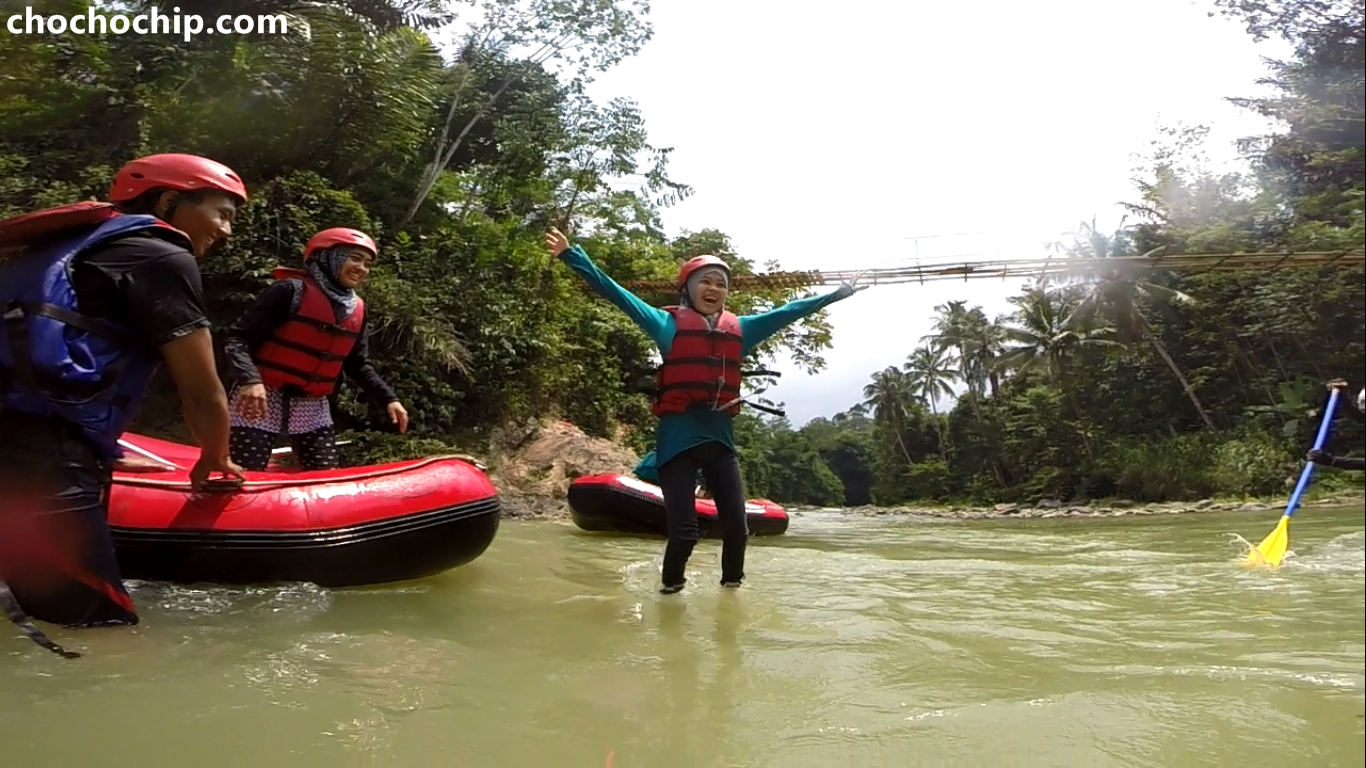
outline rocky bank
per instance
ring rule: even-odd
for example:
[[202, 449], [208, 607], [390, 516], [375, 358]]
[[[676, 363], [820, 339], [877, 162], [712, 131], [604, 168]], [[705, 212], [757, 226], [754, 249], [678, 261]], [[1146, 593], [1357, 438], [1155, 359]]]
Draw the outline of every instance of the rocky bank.
[[570, 422], [548, 420], [514, 425], [498, 430], [490, 439], [489, 476], [499, 491], [505, 518], [560, 518], [569, 515], [565, 497], [570, 483], [578, 477], [608, 473], [629, 474], [641, 458], [631, 451], [610, 440], [588, 436]]
[[[578, 477], [606, 473], [630, 474], [640, 457], [614, 441], [588, 436], [570, 422], [548, 420], [505, 427], [494, 434], [489, 445], [489, 475], [499, 490], [505, 517], [555, 519], [568, 516], [565, 496], [570, 483]], [[1122, 499], [1084, 503], [1044, 499], [1031, 504], [998, 504], [991, 507], [857, 507], [845, 511], [858, 515], [901, 515], [954, 519], [1094, 518], [1233, 511], [1252, 512], [1283, 509], [1286, 500], [1250, 501], [1217, 501], [1210, 499], [1188, 502], [1141, 504]], [[1305, 502], [1305, 508], [1361, 505], [1360, 495], [1331, 497]], [[794, 515], [800, 515], [802, 508], [788, 507]]]
[[[1138, 504], [1132, 501], [1119, 499], [1102, 502], [1082, 503], [1066, 503], [1055, 500], [1042, 500], [1034, 504], [998, 504], [991, 507], [895, 507], [889, 508], [866, 506], [848, 509], [849, 513], [867, 515], [906, 515], [953, 519], [1024, 519], [1078, 517], [1093, 518], [1196, 513], [1201, 512], [1254, 512], [1284, 509], [1285, 500], [1216, 501], [1208, 498], [1198, 501]], [[1362, 504], [1362, 497], [1338, 496], [1303, 502], [1302, 508], [1351, 506]]]

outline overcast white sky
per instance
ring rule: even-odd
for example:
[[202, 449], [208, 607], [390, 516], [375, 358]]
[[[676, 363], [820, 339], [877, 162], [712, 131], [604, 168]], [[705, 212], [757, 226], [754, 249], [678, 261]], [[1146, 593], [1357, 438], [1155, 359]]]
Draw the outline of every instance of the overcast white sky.
[[[713, 227], [729, 234], [739, 253], [758, 264], [776, 258], [784, 269], [856, 269], [975, 254], [980, 258], [1032, 255], [1094, 215], [1102, 229], [1114, 227], [1123, 213], [1116, 202], [1137, 198], [1131, 180], [1136, 154], [1147, 152], [1159, 122], [1209, 125], [1211, 153], [1234, 163], [1233, 141], [1268, 129], [1265, 121], [1224, 101], [1226, 97], [1260, 95], [1256, 80], [1267, 73], [1260, 56], [1284, 56], [1287, 47], [1277, 42], [1254, 44], [1239, 24], [1208, 16], [1212, 0], [1045, 0], [1036, 4], [990, 0], [955, 5], [859, 0], [805, 5], [772, 0], [652, 0], [654, 36], [641, 53], [598, 77], [590, 92], [600, 101], [623, 95], [640, 103], [654, 145], [674, 148], [670, 176], [694, 187], [695, 195], [664, 214], [670, 234]], [[785, 358], [778, 367], [785, 375], [766, 395], [786, 403], [789, 418], [797, 427], [817, 416], [830, 416], [858, 402], [872, 372], [900, 363], [930, 329], [934, 306], [954, 298], [979, 304], [993, 317], [1009, 308], [1004, 299], [1020, 290], [1021, 280], [876, 286], [830, 308], [834, 347], [826, 352], [827, 369], [816, 376], [803, 374]]]
[[[1225, 97], [1261, 94], [1262, 55], [1283, 55], [1283, 45], [1254, 44], [1239, 24], [1208, 16], [1210, 0], [1047, 0], [1038, 4], [995, 0], [958, 5], [856, 0], [807, 6], [775, 1], [653, 0], [654, 37], [640, 54], [597, 78], [592, 91], [600, 99], [626, 95], [639, 101], [655, 145], [675, 147], [671, 175], [695, 187], [696, 195], [664, 214], [671, 233], [713, 227], [730, 235], [739, 253], [758, 263], [777, 258], [784, 268], [849, 269], [907, 262], [962, 254], [1038, 255], [1040, 246], [1096, 215], [1101, 225], [1115, 226], [1123, 213], [1115, 203], [1137, 197], [1130, 182], [1135, 153], [1146, 152], [1159, 120], [1211, 126], [1211, 149], [1232, 153], [1235, 139], [1265, 130], [1265, 121], [1224, 101]], [[876, 286], [830, 308], [834, 336], [825, 371], [810, 377], [783, 359], [784, 378], [767, 395], [784, 402], [793, 425], [836, 413], [857, 402], [872, 372], [902, 363], [921, 336], [928, 334], [934, 305], [963, 298], [996, 315], [1021, 282], [971, 281]]]

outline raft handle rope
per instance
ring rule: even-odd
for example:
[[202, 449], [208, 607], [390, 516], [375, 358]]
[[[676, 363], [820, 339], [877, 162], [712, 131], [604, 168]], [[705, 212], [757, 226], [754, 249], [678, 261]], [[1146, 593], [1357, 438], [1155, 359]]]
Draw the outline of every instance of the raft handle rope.
[[[161, 464], [172, 470], [185, 470], [181, 466], [119, 438], [118, 442], [121, 447], [135, 452], [144, 457]], [[272, 455], [279, 455], [292, 453], [293, 449], [289, 446], [272, 449]], [[334, 444], [338, 446], [351, 444], [351, 440], [337, 440]]]
[[[271, 480], [245, 481], [238, 484], [235, 479], [230, 490], [277, 488], [318, 485], [323, 483], [350, 482], [386, 476], [416, 469], [437, 463], [454, 460], [470, 464], [483, 472], [487, 468], [483, 463], [471, 456], [463, 454], [447, 454], [420, 459], [414, 463], [334, 478], [303, 478], [284, 480]], [[190, 490], [190, 483], [182, 481], [148, 479], [139, 477], [116, 477], [113, 482], [118, 485], [144, 487]]]

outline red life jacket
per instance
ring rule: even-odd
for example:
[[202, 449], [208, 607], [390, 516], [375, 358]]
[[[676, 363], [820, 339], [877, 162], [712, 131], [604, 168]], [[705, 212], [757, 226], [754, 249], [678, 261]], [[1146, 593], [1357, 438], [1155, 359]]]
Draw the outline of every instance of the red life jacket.
[[[691, 308], [671, 306], [664, 309], [674, 317], [676, 332], [669, 352], [665, 357], [657, 375], [659, 394], [652, 411], [657, 416], [672, 413], [683, 413], [690, 405], [701, 404], [713, 407], [730, 403], [741, 396], [742, 335], [738, 317], [724, 310], [717, 319], [715, 331], [708, 327], [705, 317]], [[736, 402], [724, 410], [732, 416], [739, 414], [740, 403]]]
[[286, 391], [291, 395], [312, 398], [325, 397], [331, 394], [341, 374], [343, 363], [359, 339], [364, 319], [364, 303], [358, 297], [355, 310], [339, 324], [336, 320], [335, 311], [327, 296], [307, 272], [281, 266], [272, 273], [278, 279], [299, 278], [303, 284], [303, 294], [298, 310], [265, 341], [254, 356], [265, 386]]

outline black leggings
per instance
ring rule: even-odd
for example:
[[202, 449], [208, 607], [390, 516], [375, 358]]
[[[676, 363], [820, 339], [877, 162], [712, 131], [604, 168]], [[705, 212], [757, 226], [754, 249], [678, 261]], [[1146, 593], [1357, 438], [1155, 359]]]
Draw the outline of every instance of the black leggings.
[[[335, 469], [339, 464], [339, 457], [336, 445], [334, 428], [329, 426], [306, 433], [288, 435], [288, 441], [301, 468], [305, 470]], [[233, 460], [245, 469], [261, 472], [266, 469], [272, 457], [272, 451], [277, 435], [267, 430], [233, 426], [230, 435], [230, 453]]]
[[744, 579], [744, 564], [748, 535], [744, 488], [737, 457], [732, 451], [720, 443], [709, 442], [694, 447], [676, 456], [658, 468], [658, 479], [664, 498], [669, 531], [662, 569], [662, 582], [665, 587], [677, 587], [686, 583], [685, 572], [687, 562], [699, 537], [696, 507], [696, 475], [700, 468], [717, 511], [723, 534], [721, 583], [738, 583]]

